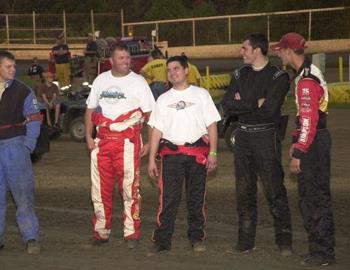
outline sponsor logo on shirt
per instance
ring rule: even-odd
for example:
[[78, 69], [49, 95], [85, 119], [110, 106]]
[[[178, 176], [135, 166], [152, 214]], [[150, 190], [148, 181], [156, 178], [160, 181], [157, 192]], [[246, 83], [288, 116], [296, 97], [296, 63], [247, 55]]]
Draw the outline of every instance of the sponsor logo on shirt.
[[184, 110], [184, 109], [192, 106], [196, 104], [195, 103], [183, 101], [179, 101], [179, 102], [168, 105], [169, 108], [173, 108], [177, 110], [177, 111], [180, 110]]
[[117, 87], [113, 87], [107, 90], [103, 90], [100, 95], [99, 100], [104, 99], [109, 103], [116, 103], [120, 100], [122, 99], [126, 99], [127, 98], [123, 92]]

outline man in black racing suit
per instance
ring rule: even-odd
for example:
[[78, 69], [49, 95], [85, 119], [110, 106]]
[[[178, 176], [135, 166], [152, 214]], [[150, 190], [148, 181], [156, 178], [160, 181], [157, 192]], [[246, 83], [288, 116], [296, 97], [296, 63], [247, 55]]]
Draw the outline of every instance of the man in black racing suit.
[[239, 225], [238, 238], [238, 244], [228, 253], [246, 253], [255, 249], [255, 240], [257, 220], [257, 179], [260, 178], [269, 207], [274, 220], [275, 240], [283, 256], [291, 255], [292, 243], [291, 220], [287, 197], [287, 193], [283, 183], [284, 173], [281, 164], [281, 147], [279, 129], [281, 118], [281, 107], [290, 86], [289, 77], [287, 73], [272, 65], [267, 58], [268, 41], [264, 34], [250, 34], [245, 38], [240, 52], [246, 65], [235, 71], [228, 89], [223, 99], [223, 106], [225, 113], [237, 115], [239, 123], [236, 135], [236, 141], [234, 150], [236, 185], [236, 194]]

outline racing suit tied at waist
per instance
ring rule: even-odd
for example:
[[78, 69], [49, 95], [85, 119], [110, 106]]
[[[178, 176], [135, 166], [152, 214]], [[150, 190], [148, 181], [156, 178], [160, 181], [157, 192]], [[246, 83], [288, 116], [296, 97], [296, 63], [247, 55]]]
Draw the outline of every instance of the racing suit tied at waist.
[[91, 119], [93, 123], [97, 128], [97, 138], [101, 139], [110, 140], [123, 140], [127, 137], [132, 143], [136, 137], [140, 136], [141, 130], [143, 125], [144, 117], [143, 113], [141, 109], [135, 109], [120, 116], [114, 120], [112, 120], [106, 117], [101, 113], [93, 112]]
[[161, 139], [159, 147], [158, 157], [163, 159], [163, 156], [170, 155], [176, 155], [181, 154], [183, 155], [194, 156], [198, 164], [205, 165], [207, 161], [207, 157], [209, 153], [210, 148], [208, 144], [203, 146], [197, 146], [196, 144], [188, 145], [176, 145], [167, 140], [163, 139]]

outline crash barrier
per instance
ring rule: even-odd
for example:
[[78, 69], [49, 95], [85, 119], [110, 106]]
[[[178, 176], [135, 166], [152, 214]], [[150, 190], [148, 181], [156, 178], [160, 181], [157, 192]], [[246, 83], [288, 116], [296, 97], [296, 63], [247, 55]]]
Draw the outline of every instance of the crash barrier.
[[230, 74], [225, 74], [209, 75], [209, 70], [207, 67], [207, 75], [200, 78], [200, 86], [208, 90], [214, 100], [221, 98], [224, 94], [225, 90], [228, 86], [230, 82], [230, 78], [231, 78]]
[[[216, 75], [203, 76], [200, 81], [201, 86], [208, 90], [214, 100], [221, 98], [225, 94], [225, 90], [228, 86], [230, 82], [230, 78], [231, 78], [230, 74], [220, 74]], [[329, 97], [329, 102], [336, 104], [350, 104], [350, 82], [338, 82], [336, 83], [328, 83]]]
[[328, 84], [329, 96], [329, 101], [330, 103], [343, 104], [350, 104], [350, 82], [339, 82], [337, 83], [330, 83]]

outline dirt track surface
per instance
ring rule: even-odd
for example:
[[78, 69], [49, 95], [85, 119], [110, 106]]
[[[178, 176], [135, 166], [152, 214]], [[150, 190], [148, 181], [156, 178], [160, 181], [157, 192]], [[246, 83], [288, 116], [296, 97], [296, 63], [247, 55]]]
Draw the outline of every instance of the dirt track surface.
[[[170, 253], [149, 257], [145, 256], [151, 244], [150, 238], [154, 227], [157, 202], [157, 190], [146, 176], [145, 168], [146, 160], [143, 161], [141, 190], [143, 198], [143, 208], [142, 217], [143, 235], [139, 246], [134, 252], [127, 249], [122, 237], [120, 198], [117, 192], [115, 197], [113, 227], [110, 242], [102, 247], [88, 248], [86, 245], [91, 237], [91, 226], [90, 221], [92, 210], [90, 198], [89, 160], [84, 144], [74, 143], [67, 136], [51, 143], [51, 152], [45, 155], [43, 159], [34, 166], [36, 178], [36, 207], [41, 229], [42, 254], [37, 256], [26, 255], [15, 221], [15, 208], [10, 198], [7, 219], [7, 239], [5, 249], [0, 252], [0, 270], [37, 269], [107, 269], [224, 269], [304, 269], [300, 264], [300, 259], [297, 255], [287, 258], [281, 257], [274, 242], [272, 219], [268, 211], [266, 202], [260, 190], [258, 199], [259, 211], [259, 220], [257, 230], [256, 251], [250, 254], [237, 256], [228, 254], [225, 251], [235, 244], [237, 233], [237, 221], [233, 172], [233, 157], [221, 140], [219, 150], [219, 171], [208, 178], [207, 191], [208, 218], [207, 223], [207, 252], [200, 254], [194, 254], [189, 245], [186, 235], [186, 212], [184, 203], [181, 204], [176, 224], [176, 229], [173, 239], [173, 247]], [[350, 172], [349, 159], [350, 149], [348, 141], [350, 130], [349, 110], [333, 109], [329, 118], [329, 125], [333, 137], [332, 182], [333, 208], [335, 219], [337, 244], [336, 248], [337, 264], [329, 269], [349, 269], [350, 261], [349, 253], [350, 235], [350, 187], [349, 178]], [[297, 254], [305, 253], [307, 249], [307, 241], [297, 203], [296, 180], [286, 172], [286, 183], [292, 215], [294, 248]], [[287, 169], [287, 148], [289, 144], [289, 137], [284, 141], [284, 164]], [[289, 130], [293, 124], [289, 121]]]

